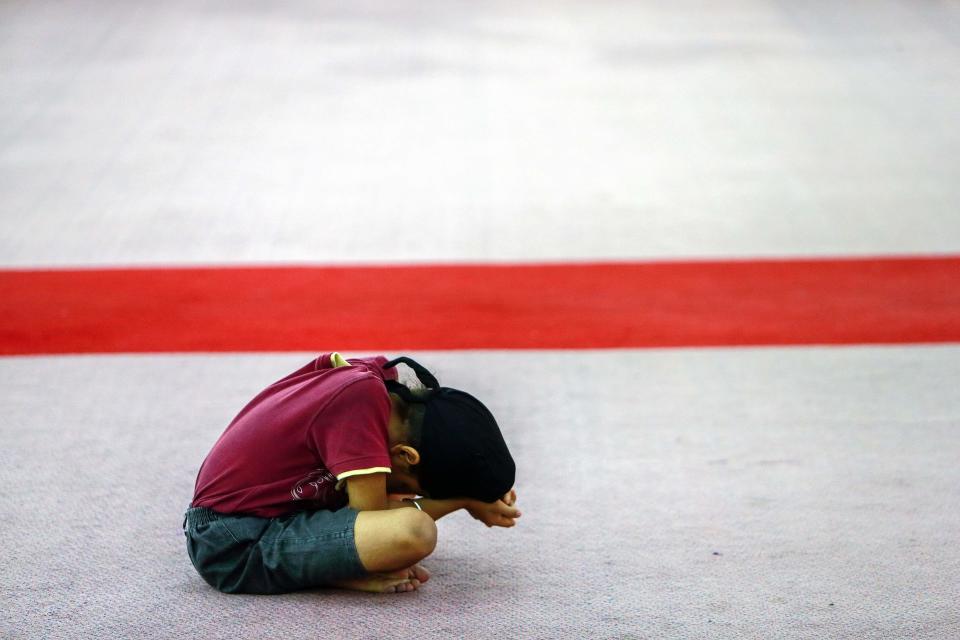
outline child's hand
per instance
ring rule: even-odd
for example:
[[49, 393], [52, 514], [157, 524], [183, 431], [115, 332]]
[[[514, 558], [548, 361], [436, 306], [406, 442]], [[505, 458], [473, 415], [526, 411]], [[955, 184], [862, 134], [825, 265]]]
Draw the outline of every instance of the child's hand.
[[469, 501], [466, 509], [472, 517], [482, 522], [488, 526], [511, 527], [515, 526], [517, 519], [523, 514], [513, 505], [516, 500], [516, 494], [512, 490], [502, 498], [492, 503], [486, 503], [474, 500]]

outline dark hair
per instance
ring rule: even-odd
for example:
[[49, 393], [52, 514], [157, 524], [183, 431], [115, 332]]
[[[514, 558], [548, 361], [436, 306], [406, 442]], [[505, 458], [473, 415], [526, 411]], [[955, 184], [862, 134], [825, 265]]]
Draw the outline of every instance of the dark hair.
[[385, 370], [403, 362], [414, 371], [423, 388], [411, 388], [395, 379], [384, 380], [387, 390], [403, 403], [401, 414], [410, 428], [410, 436], [421, 455], [421, 461], [414, 469], [426, 496], [433, 498], [466, 497], [492, 503], [512, 487], [515, 479], [515, 465], [495, 419], [487, 407], [468, 393], [439, 385], [436, 377], [420, 364], [408, 357], [402, 356], [383, 364]]

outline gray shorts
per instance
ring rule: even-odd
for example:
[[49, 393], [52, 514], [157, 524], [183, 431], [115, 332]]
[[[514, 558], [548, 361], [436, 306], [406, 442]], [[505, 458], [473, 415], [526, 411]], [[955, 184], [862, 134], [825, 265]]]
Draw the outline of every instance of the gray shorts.
[[189, 556], [200, 576], [212, 586], [225, 593], [246, 593], [273, 594], [329, 585], [334, 582], [369, 575], [360, 562], [354, 539], [354, 527], [358, 511], [345, 507], [337, 511], [306, 511], [274, 518], [221, 514], [203, 507], [188, 509], [185, 515], [184, 528]]

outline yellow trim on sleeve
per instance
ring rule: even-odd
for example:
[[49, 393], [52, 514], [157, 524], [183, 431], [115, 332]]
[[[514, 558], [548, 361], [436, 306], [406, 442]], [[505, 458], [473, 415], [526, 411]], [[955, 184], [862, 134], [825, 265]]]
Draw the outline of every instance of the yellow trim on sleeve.
[[338, 480], [343, 480], [349, 477], [357, 475], [365, 475], [375, 473], [391, 473], [391, 469], [388, 467], [373, 467], [369, 468], [352, 470], [344, 472], [336, 476]]
[[337, 352], [333, 352], [330, 356], [330, 360], [332, 367], [336, 368], [341, 367], [347, 366], [351, 366], [347, 361], [341, 354]]
[[367, 475], [375, 473], [391, 473], [391, 469], [388, 467], [373, 467], [371, 468], [352, 470], [344, 472], [336, 476], [338, 481], [335, 486], [335, 490], [340, 490], [345, 482], [346, 479], [353, 476], [363, 475]]

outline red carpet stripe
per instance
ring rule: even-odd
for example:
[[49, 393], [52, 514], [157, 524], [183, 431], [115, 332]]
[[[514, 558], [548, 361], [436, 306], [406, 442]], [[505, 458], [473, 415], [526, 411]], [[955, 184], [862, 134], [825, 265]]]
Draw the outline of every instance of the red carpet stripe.
[[524, 349], [960, 342], [960, 257], [918, 258], [600, 263], [595, 264], [107, 269], [0, 271], [0, 355], [61, 353], [373, 350]]

